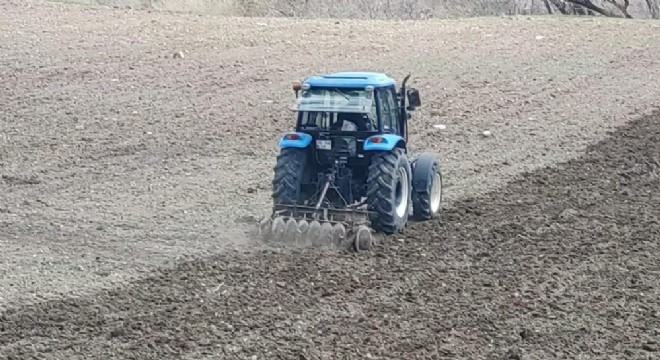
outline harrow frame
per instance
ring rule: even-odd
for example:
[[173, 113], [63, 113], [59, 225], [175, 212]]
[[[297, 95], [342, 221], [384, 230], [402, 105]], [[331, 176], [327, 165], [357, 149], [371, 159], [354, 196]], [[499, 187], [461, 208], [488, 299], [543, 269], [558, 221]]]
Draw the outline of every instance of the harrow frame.
[[352, 248], [357, 251], [368, 250], [373, 246], [373, 237], [369, 219], [369, 211], [357, 209], [338, 209], [334, 208], [276, 204], [273, 208], [271, 215], [261, 220], [259, 226], [260, 235], [265, 240], [274, 240], [278, 242], [310, 243], [319, 247]]

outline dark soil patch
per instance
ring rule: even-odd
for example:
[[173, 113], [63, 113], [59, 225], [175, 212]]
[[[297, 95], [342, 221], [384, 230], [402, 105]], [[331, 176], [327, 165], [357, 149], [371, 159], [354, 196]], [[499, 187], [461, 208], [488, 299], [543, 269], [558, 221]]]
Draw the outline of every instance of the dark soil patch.
[[0, 355], [12, 359], [60, 357], [166, 359], [188, 354], [214, 354], [221, 358], [313, 359], [372, 358], [445, 358], [496, 359], [614, 358], [649, 359], [660, 355], [660, 310], [658, 280], [660, 273], [660, 116], [641, 119], [613, 134], [609, 140], [590, 147], [585, 156], [570, 163], [524, 175], [522, 179], [484, 197], [463, 202], [446, 212], [441, 222], [417, 224], [400, 240], [392, 237], [376, 255], [331, 254], [310, 250], [284, 252], [235, 252], [184, 263], [174, 270], [164, 270], [143, 281], [92, 297], [49, 302], [34, 306], [13, 308], [0, 315]]

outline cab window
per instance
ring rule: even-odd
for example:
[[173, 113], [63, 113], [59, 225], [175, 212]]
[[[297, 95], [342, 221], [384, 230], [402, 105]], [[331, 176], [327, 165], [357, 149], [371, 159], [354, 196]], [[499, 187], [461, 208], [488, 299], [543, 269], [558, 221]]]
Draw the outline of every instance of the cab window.
[[398, 134], [400, 131], [399, 112], [399, 108], [398, 103], [396, 99], [396, 94], [394, 88], [387, 89], [388, 96], [387, 96], [390, 108], [391, 119], [393, 132]]
[[387, 98], [387, 91], [383, 90], [378, 91], [380, 103], [383, 131], [386, 132], [391, 132], [391, 125], [392, 127], [390, 112], [391, 114], [390, 108], [390, 104]]
[[379, 92], [379, 99], [381, 103], [381, 111], [383, 122], [383, 132], [398, 133], [398, 115], [396, 101], [392, 92], [391, 89], [384, 89]]

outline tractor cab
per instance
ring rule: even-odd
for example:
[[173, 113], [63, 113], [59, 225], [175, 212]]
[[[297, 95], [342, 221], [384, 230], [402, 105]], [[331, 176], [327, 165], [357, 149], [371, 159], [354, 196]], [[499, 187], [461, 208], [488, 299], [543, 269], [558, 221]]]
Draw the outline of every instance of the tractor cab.
[[383, 74], [375, 73], [345, 72], [326, 75], [308, 77], [302, 82], [294, 82], [293, 87], [296, 94], [296, 101], [292, 109], [297, 112], [296, 132], [309, 133], [327, 132], [338, 133], [352, 133], [359, 138], [364, 139], [376, 134], [389, 134], [398, 135], [407, 141], [407, 130], [406, 123], [408, 119], [407, 111], [411, 110], [420, 105], [418, 93], [413, 88], [408, 92], [409, 106], [401, 96], [405, 87], [405, 82], [400, 92], [396, 90], [394, 80]]
[[362, 167], [369, 163], [372, 151], [388, 151], [395, 147], [406, 150], [408, 112], [420, 105], [418, 90], [405, 88], [407, 76], [398, 92], [395, 80], [384, 74], [371, 72], [343, 72], [308, 77], [301, 82], [294, 82], [293, 87], [296, 97], [292, 110], [297, 113], [295, 131], [284, 135], [280, 141], [280, 148], [293, 147], [306, 148], [310, 145], [310, 150], [318, 161], [325, 166], [340, 162]]

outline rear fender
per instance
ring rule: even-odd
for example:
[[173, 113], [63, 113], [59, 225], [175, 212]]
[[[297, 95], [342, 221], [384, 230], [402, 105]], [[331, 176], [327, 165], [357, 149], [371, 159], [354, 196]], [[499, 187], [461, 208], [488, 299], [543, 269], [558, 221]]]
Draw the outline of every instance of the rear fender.
[[380, 134], [369, 137], [365, 141], [363, 147], [364, 151], [390, 151], [396, 147], [399, 147], [405, 149], [405, 140], [401, 136], [393, 134]]
[[312, 136], [309, 134], [297, 132], [289, 132], [281, 137], [279, 144], [280, 148], [305, 148], [309, 146], [312, 141]]

